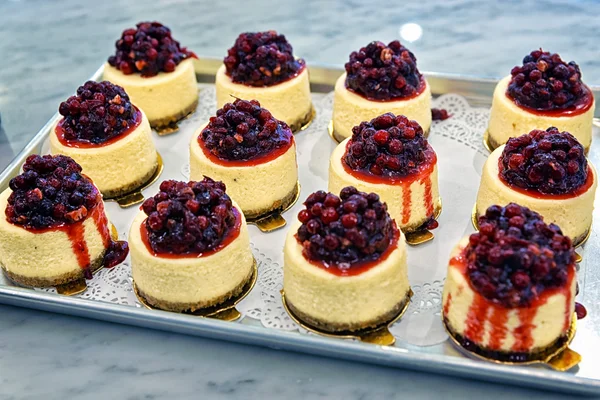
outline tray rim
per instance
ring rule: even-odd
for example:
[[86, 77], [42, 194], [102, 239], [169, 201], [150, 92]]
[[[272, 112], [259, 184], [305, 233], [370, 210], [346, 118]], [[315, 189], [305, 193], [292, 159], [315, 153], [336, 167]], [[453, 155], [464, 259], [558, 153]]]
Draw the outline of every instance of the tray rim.
[[[300, 334], [262, 327], [183, 315], [167, 312], [60, 295], [0, 284], [0, 304], [9, 305], [129, 325], [265, 347], [280, 350], [285, 350], [386, 366], [462, 377], [497, 383], [509, 383], [528, 388], [552, 389], [567, 393], [588, 394], [598, 394], [600, 390], [600, 379], [578, 377], [571, 374], [527, 367], [514, 366], [508, 367], [469, 359], [463, 356], [456, 357], [335, 339]], [[433, 95], [442, 94], [451, 91], [469, 98], [489, 98], [497, 81], [493, 78], [481, 78], [455, 74], [424, 72], [432, 87]], [[35, 153], [59, 118], [56, 112], [52, 117], [14, 158], [0, 174], [0, 190], [4, 190], [10, 177], [18, 171], [22, 163], [28, 155]], [[316, 92], [325, 92], [321, 88], [331, 88], [343, 69], [322, 64], [310, 64], [311, 84], [318, 86]], [[222, 59], [203, 57], [196, 64], [196, 74], [209, 84], [210, 76], [220, 65]], [[88, 80], [97, 80], [102, 76], [103, 64]], [[595, 95], [600, 96], [600, 86], [592, 87]], [[456, 90], [465, 86], [465, 90]]]

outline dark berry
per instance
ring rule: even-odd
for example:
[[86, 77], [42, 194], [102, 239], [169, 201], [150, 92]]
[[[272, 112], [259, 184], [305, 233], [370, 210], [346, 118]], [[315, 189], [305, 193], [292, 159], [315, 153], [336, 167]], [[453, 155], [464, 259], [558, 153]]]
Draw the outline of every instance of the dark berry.
[[356, 52], [351, 53], [348, 61], [345, 65], [347, 76], [345, 84], [348, 89], [369, 99], [378, 100], [386, 100], [410, 97], [420, 92], [424, 88], [425, 82], [417, 67], [415, 55], [397, 41], [390, 42], [387, 46], [383, 42], [375, 41], [370, 43]]
[[173, 180], [163, 181], [160, 186], [160, 192], [153, 197], [146, 199], [141, 208], [148, 217], [145, 222], [148, 235], [148, 239], [153, 250], [157, 252], [180, 254], [196, 254], [215, 249], [228, 234], [236, 223], [236, 218], [230, 197], [225, 192], [226, 188], [224, 183], [206, 177], [201, 181], [182, 182]]
[[582, 145], [569, 132], [560, 132], [557, 128], [551, 127], [545, 131], [536, 130], [516, 138], [510, 138], [507, 143], [500, 158], [501, 168], [500, 176], [503, 180], [511, 185], [525, 189], [533, 190], [545, 194], [556, 194], [571, 193], [586, 182], [588, 173], [587, 162]]
[[447, 119], [450, 118], [450, 114], [446, 111], [448, 110], [442, 109], [432, 108], [431, 110], [432, 116], [432, 120], [436, 121], [437, 120], [442, 121]]
[[293, 142], [293, 136], [291, 130], [287, 124], [274, 118], [268, 110], [260, 107], [260, 103], [255, 100], [249, 101], [237, 99], [232, 103], [227, 103], [221, 109], [217, 110], [216, 116], [211, 117], [207, 126], [202, 131], [198, 139], [213, 155], [226, 160], [252, 160], [268, 154], [277, 149], [286, 148]]
[[139, 73], [146, 77], [154, 76], [161, 72], [173, 72], [178, 64], [186, 58], [197, 58], [194, 53], [180, 46], [179, 42], [172, 38], [170, 29], [158, 22], [141, 22], [133, 29], [128, 29], [123, 32], [121, 38], [115, 42], [116, 50], [115, 55], [109, 57], [108, 63], [125, 74]]
[[65, 140], [70, 141], [99, 144], [118, 136], [140, 121], [140, 113], [132, 104], [124, 89], [107, 81], [99, 82], [89, 81], [78, 88], [76, 95], [69, 98], [59, 106], [59, 113], [64, 117], [58, 125], [62, 130]]
[[564, 62], [559, 55], [545, 52], [540, 49], [532, 52], [523, 59], [523, 65], [514, 67], [511, 72], [512, 78], [509, 84], [507, 92], [509, 96], [522, 106], [538, 110], [560, 110], [574, 106], [587, 99], [591, 94], [588, 88], [581, 82], [581, 72], [579, 66], [573, 61], [568, 63]]
[[373, 193], [369, 194], [360, 192], [355, 187], [345, 187], [341, 192], [339, 197], [334, 194], [321, 191], [310, 194], [304, 204], [305, 208], [299, 214], [298, 218], [302, 224], [299, 229], [296, 237], [303, 247], [303, 254], [307, 259], [322, 261], [335, 265], [339, 268], [351, 268], [353, 264], [363, 261], [376, 260], [388, 248], [395, 231], [395, 226], [387, 211], [387, 206], [379, 200], [379, 196]]
[[393, 177], [409, 175], [418, 172], [423, 165], [433, 162], [436, 156], [423, 134], [423, 130], [416, 121], [411, 121], [403, 116], [394, 116], [391, 112], [375, 118], [369, 122], [364, 122], [353, 128], [353, 134], [343, 159], [351, 169], [381, 176]]
[[485, 297], [510, 308], [528, 306], [544, 289], [560, 287], [566, 283], [568, 268], [572, 268], [575, 256], [570, 239], [562, 235], [560, 228], [553, 224], [547, 225], [539, 214], [511, 202], [507, 207], [491, 206], [479, 220], [479, 232], [471, 235], [465, 253], [467, 260], [467, 269], [470, 280], [475, 289]]
[[240, 34], [232, 47], [228, 50], [228, 54], [223, 60], [228, 75], [232, 78], [233, 82], [254, 86], [270, 86], [289, 79], [300, 72], [305, 66], [304, 60], [294, 58], [292, 47], [284, 36], [273, 31], [251, 33], [249, 32]]
[[54, 156], [30, 155], [23, 166], [23, 173], [10, 180], [9, 186], [13, 192], [8, 199], [8, 203], [5, 213], [8, 220], [12, 223], [34, 229], [39, 229], [77, 222], [85, 218], [92, 209], [101, 201], [101, 197], [97, 189], [89, 179], [81, 174], [82, 167], [69, 157], [60, 155]]

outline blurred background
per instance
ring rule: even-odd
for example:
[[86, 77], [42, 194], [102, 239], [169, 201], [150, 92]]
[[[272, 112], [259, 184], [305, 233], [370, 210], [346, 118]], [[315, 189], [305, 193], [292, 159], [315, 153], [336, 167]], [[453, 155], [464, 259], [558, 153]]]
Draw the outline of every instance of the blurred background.
[[57, 110], [59, 103], [65, 99], [101, 65], [114, 50], [114, 43], [123, 30], [143, 20], [158, 20], [170, 27], [175, 38], [200, 56], [222, 58], [240, 32], [274, 29], [286, 34], [297, 55], [305, 58], [309, 64], [327, 64], [341, 68], [351, 52], [373, 40], [390, 41], [398, 38], [416, 54], [420, 70], [490, 77], [504, 76], [530, 51], [539, 47], [561, 54], [564, 59], [578, 61], [587, 84], [600, 84], [600, 43], [596, 38], [599, 26], [600, 2], [592, 0], [487, 1], [469, 0], [372, 1], [268, 0], [246, 1], [183, 0], [125, 1], [110, 0], [94, 1], [66, 0], [0, 0], [0, 111], [3, 129], [0, 133], [0, 169], [4, 167]]

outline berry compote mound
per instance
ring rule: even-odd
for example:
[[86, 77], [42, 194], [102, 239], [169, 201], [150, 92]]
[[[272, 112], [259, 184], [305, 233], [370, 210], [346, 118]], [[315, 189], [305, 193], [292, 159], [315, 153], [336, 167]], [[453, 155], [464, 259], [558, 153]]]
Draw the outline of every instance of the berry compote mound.
[[358, 52], [351, 52], [349, 61], [344, 65], [347, 74], [346, 87], [350, 90], [370, 100], [377, 100], [381, 101], [407, 98], [417, 95], [423, 90], [425, 82], [417, 67], [416, 56], [398, 41], [394, 40], [387, 45], [378, 41], [371, 42], [366, 47], [362, 47]]
[[65, 140], [73, 142], [79, 142], [97, 144], [102, 144], [120, 135], [135, 125], [139, 120], [139, 112], [132, 104], [124, 89], [107, 81], [99, 82], [89, 81], [78, 88], [76, 95], [70, 97], [59, 105], [59, 112], [63, 117], [60, 124]]
[[369, 122], [364, 122], [353, 128], [353, 134], [344, 157], [344, 161], [352, 170], [364, 172], [379, 176], [392, 178], [408, 176], [419, 172], [423, 166], [435, 161], [435, 154], [424, 135], [423, 130], [417, 122], [408, 120], [405, 116], [396, 116], [390, 112], [375, 118]]
[[561, 110], [576, 106], [581, 102], [586, 101], [590, 95], [590, 91], [581, 80], [581, 72], [579, 66], [573, 61], [566, 63], [558, 54], [546, 52], [540, 49], [533, 51], [523, 59], [523, 65], [514, 67], [511, 72], [512, 79], [509, 84], [507, 93], [518, 105], [537, 110]]
[[274, 118], [272, 114], [266, 109], [261, 107], [259, 102], [255, 100], [248, 101], [237, 99], [232, 103], [228, 103], [218, 110], [215, 116], [211, 117], [208, 125], [202, 131], [200, 138], [203, 142], [204, 147], [212, 154], [222, 159], [240, 161], [258, 159], [278, 149], [287, 148], [292, 142], [292, 132], [287, 124]]
[[583, 147], [574, 136], [567, 132], [561, 132], [556, 128], [552, 127], [545, 130], [536, 130], [516, 138], [509, 139], [500, 158], [500, 178], [509, 185], [550, 195], [572, 193], [585, 184], [588, 177], [588, 166]]
[[387, 206], [381, 202], [377, 194], [360, 192], [355, 187], [347, 187], [341, 190], [340, 196], [322, 191], [318, 191], [310, 195], [304, 203], [305, 208], [299, 212], [298, 217], [301, 224], [296, 236], [298, 242], [302, 245], [304, 257], [309, 260], [323, 262], [342, 270], [346, 270], [361, 262], [376, 261], [388, 248], [391, 244], [397, 231], [394, 223], [387, 211]]
[[180, 46], [179, 42], [173, 39], [170, 29], [158, 22], [142, 22], [137, 24], [135, 28], [125, 30], [115, 44], [116, 48], [116, 53], [108, 58], [108, 63], [127, 75], [138, 73], [145, 77], [155, 76], [161, 72], [173, 72], [179, 63], [188, 58], [196, 58], [196, 55], [185, 47]]
[[274, 85], [290, 79], [298, 74], [305, 66], [304, 60], [294, 58], [292, 47], [284, 36], [273, 31], [251, 33], [249, 32], [240, 34], [224, 59], [227, 74], [231, 77], [233, 82], [257, 87]]
[[201, 181], [182, 182], [173, 180], [168, 180], [161, 183], [159, 193], [145, 201], [142, 205], [142, 210], [148, 216], [144, 223], [148, 234], [148, 240], [153, 251], [157, 253], [186, 254], [197, 254], [216, 249], [232, 231], [236, 225], [238, 213], [232, 205], [231, 199], [225, 192], [225, 184], [206, 177]]
[[564, 287], [568, 278], [568, 269], [574, 263], [575, 255], [571, 240], [562, 234], [561, 230], [556, 224], [546, 224], [538, 213], [511, 202], [507, 207], [492, 206], [487, 209], [485, 214], [479, 218], [479, 232], [472, 234], [465, 250], [468, 277], [474, 289], [487, 299], [498, 303], [508, 308], [523, 307], [530, 306], [535, 299], [548, 289]]

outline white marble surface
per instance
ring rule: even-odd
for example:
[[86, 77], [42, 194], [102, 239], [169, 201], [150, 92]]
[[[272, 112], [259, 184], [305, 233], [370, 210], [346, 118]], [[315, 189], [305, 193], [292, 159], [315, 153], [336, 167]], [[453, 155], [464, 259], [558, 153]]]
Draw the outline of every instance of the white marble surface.
[[[0, 0], [0, 111], [4, 130], [0, 130], [0, 169], [35, 134], [62, 101], [104, 61], [120, 31], [142, 19], [158, 19], [171, 26], [177, 38], [201, 55], [221, 57], [241, 30], [276, 29], [287, 34], [298, 54], [313, 62], [342, 65], [350, 51], [376, 39], [387, 41], [398, 37], [402, 24], [418, 23], [423, 29], [422, 37], [410, 44], [424, 70], [492, 76], [504, 75], [531, 49], [542, 46], [579, 62], [589, 83], [600, 83], [597, 34], [600, 3], [590, 0], [559, 0], [491, 2], [471, 0], [424, 0], [412, 2], [356, 1], [248, 1], [244, 2], [220, 1], [156, 0], [151, 2], [106, 0], [93, 2], [33, 0], [10, 1]], [[0, 400], [17, 399], [125, 398], [132, 399], [217, 398], [232, 399], [275, 398], [414, 399], [449, 398], [464, 399], [498, 398], [529, 399], [565, 399], [562, 395], [307, 356], [171, 334], [5, 306], [0, 306]]]

